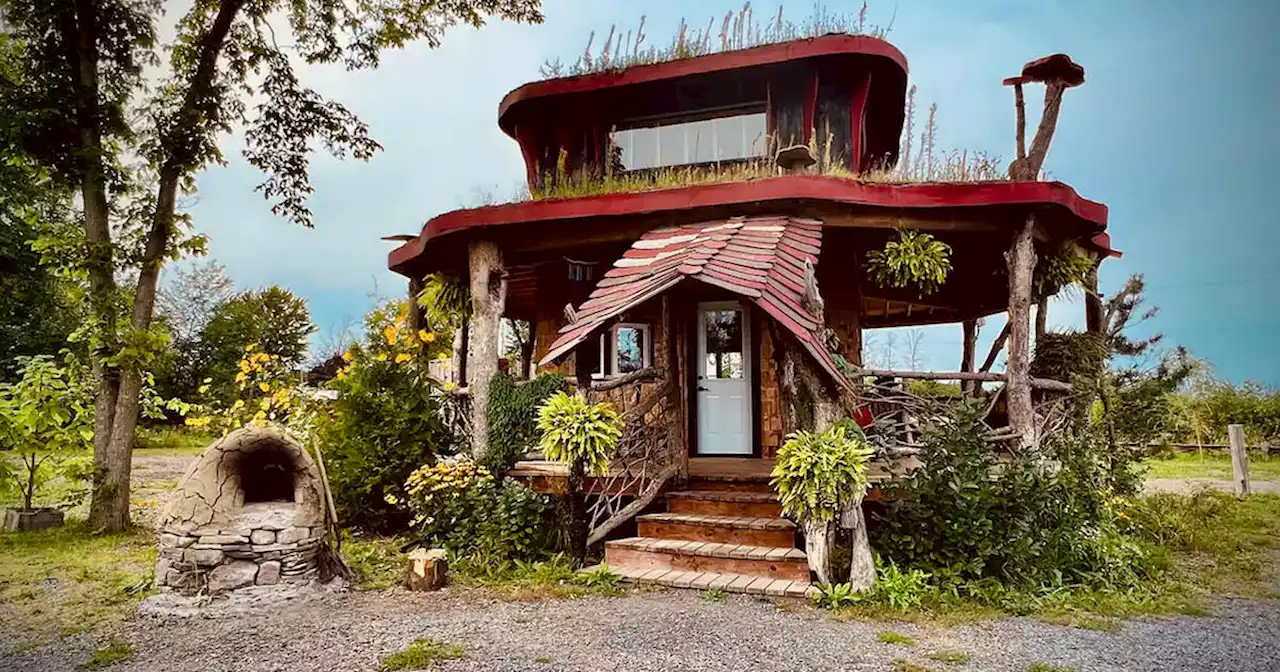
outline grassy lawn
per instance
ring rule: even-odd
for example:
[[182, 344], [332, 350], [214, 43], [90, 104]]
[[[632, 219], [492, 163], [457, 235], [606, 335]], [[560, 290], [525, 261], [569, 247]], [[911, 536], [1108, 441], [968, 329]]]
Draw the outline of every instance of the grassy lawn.
[[[1176, 479], [1181, 478], [1201, 478], [1232, 479], [1232, 468], [1230, 458], [1226, 453], [1218, 451], [1206, 451], [1203, 457], [1196, 453], [1180, 453], [1165, 457], [1153, 457], [1143, 462], [1149, 469], [1148, 478]], [[1280, 481], [1280, 456], [1269, 457], [1260, 453], [1251, 453], [1249, 463], [1250, 477], [1255, 480]]]
[[137, 529], [118, 535], [91, 535], [82, 521], [71, 520], [66, 527], [36, 532], [0, 533], [0, 624], [20, 634], [25, 643], [34, 645], [71, 634], [108, 628], [132, 615], [142, 597], [150, 590], [156, 554], [155, 537], [149, 530]]

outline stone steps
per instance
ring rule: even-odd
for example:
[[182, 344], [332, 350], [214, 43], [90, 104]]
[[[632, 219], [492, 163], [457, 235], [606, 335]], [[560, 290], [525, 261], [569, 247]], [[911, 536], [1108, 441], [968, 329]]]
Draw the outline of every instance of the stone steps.
[[748, 517], [781, 517], [782, 513], [780, 505], [775, 494], [759, 492], [715, 490], [689, 490], [666, 493], [667, 512]]
[[795, 525], [791, 521], [777, 517], [758, 516], [754, 517], [694, 514], [684, 513], [658, 513], [637, 516], [637, 534], [642, 537], [714, 543], [726, 543], [762, 546], [795, 547]]
[[[652, 585], [701, 590], [720, 590], [731, 593], [800, 598], [813, 596], [818, 590], [806, 580], [775, 579], [750, 575], [730, 573], [614, 567], [610, 566], [611, 570], [621, 575], [625, 582], [640, 585]], [[597, 567], [593, 567], [583, 571], [589, 571]]]

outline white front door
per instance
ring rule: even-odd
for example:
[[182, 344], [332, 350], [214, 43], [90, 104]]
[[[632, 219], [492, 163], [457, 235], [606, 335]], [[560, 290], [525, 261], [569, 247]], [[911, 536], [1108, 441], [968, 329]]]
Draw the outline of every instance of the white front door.
[[740, 302], [729, 301], [698, 303], [698, 326], [696, 383], [697, 387], [696, 409], [698, 430], [697, 451], [700, 455], [751, 455], [752, 451], [751, 354], [748, 313]]

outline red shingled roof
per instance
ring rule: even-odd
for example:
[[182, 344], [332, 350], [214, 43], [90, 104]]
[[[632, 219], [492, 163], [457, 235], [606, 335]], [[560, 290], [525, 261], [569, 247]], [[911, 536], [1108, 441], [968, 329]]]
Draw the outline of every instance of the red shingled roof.
[[736, 218], [665, 228], [648, 231], [609, 270], [577, 312], [576, 321], [564, 327], [540, 364], [555, 362], [604, 326], [609, 320], [688, 279], [696, 279], [747, 297], [791, 332], [834, 380], [843, 385], [850, 385], [821, 341], [819, 320], [803, 307], [805, 262], [816, 264], [821, 249], [822, 223], [816, 220], [784, 217]]

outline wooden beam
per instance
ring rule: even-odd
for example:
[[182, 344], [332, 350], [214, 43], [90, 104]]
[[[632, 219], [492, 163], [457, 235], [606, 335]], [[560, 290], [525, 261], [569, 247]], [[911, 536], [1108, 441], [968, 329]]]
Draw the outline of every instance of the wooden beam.
[[[963, 339], [961, 364], [959, 369], [963, 372], [974, 372], [976, 352], [976, 345], [978, 334], [978, 326], [976, 318], [962, 321]], [[962, 390], [965, 395], [972, 395], [976, 390], [977, 386], [972, 383], [975, 381], [966, 381], [962, 386]]]
[[1010, 324], [1007, 322], [993, 343], [979, 371], [989, 371], [993, 366], [999, 354], [1004, 348], [1010, 334]]

